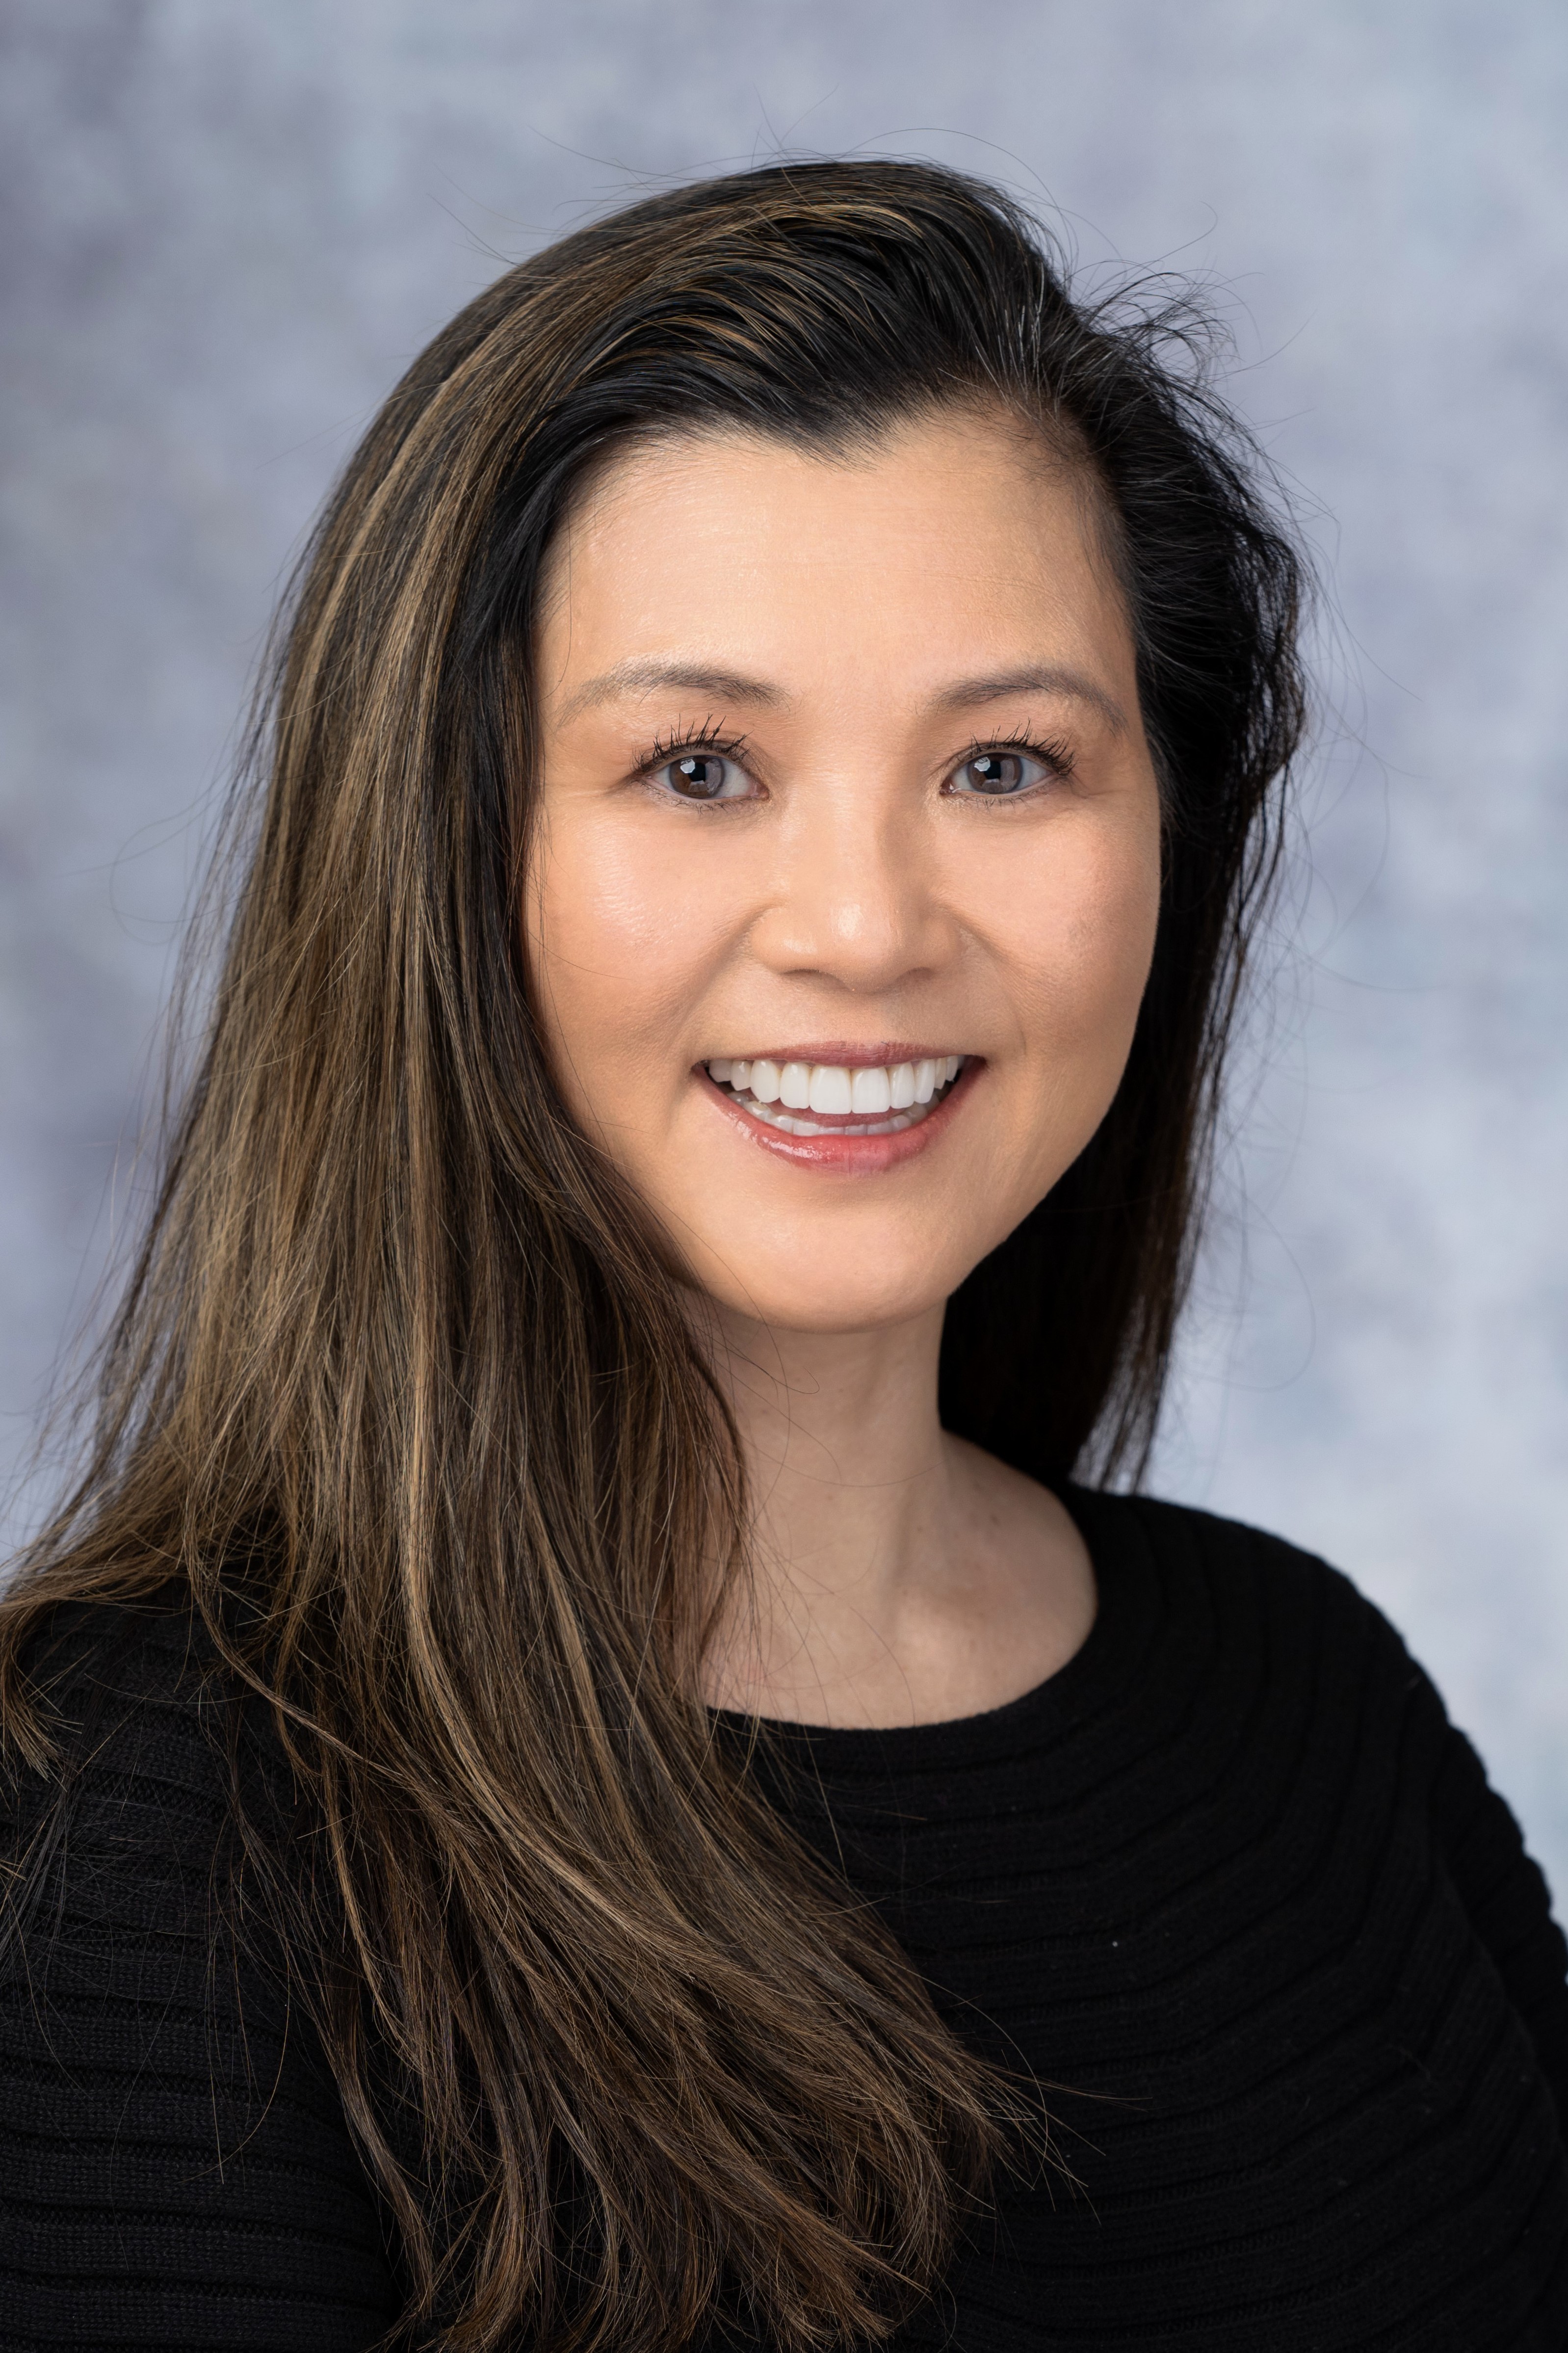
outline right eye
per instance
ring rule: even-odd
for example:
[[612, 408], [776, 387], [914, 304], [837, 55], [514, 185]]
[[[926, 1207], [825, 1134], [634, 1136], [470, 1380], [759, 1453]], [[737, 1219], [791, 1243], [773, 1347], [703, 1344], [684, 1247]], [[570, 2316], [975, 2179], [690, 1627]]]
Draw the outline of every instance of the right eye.
[[753, 797], [755, 789], [752, 780], [733, 756], [711, 751], [692, 750], [669, 758], [649, 772], [651, 777], [679, 797], [698, 802], [731, 801]]

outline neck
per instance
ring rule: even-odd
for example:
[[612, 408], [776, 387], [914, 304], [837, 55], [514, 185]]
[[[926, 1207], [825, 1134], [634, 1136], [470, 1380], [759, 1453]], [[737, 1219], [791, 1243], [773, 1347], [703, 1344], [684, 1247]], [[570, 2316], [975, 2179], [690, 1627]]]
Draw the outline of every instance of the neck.
[[709, 1663], [710, 1699], [747, 1712], [830, 1725], [893, 1724], [967, 1713], [1012, 1696], [1049, 1672], [1082, 1638], [1093, 1611], [1092, 1578], [1070, 1520], [1047, 1492], [942, 1431], [936, 1407], [942, 1307], [905, 1323], [849, 1335], [779, 1331], [727, 1313], [720, 1316], [716, 1359], [739, 1429], [752, 1500], [752, 1579], [735, 1597]]

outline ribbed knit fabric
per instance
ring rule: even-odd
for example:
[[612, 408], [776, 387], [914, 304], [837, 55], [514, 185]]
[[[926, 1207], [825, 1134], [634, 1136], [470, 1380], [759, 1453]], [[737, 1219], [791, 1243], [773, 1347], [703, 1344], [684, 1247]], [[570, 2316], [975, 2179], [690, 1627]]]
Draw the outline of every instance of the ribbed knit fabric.
[[1273, 1539], [1172, 1506], [1071, 1494], [1100, 1583], [1100, 1611], [1088, 1643], [1059, 1675], [1014, 1704], [977, 1718], [893, 1733], [774, 1733], [775, 1769], [796, 1820], [882, 1908], [960, 2032], [1042, 2080], [1078, 2192], [1041, 2184], [1001, 2196], [997, 2227], [954, 2269], [945, 2306], [908, 2336], [978, 2353], [1152, 2348], [1257, 2353], [1568, 2348], [1568, 2192], [1559, 2108], [1568, 2111], [1568, 1957], [1513, 1820], [1394, 1633], [1342, 1577]]
[[[894, 1733], [773, 1730], [762, 1767], [776, 1800], [887, 1915], [961, 2033], [1047, 2084], [1060, 2152], [1074, 2175], [1011, 2181], [901, 2345], [984, 2353], [1127, 2353], [1157, 2347], [1202, 2353], [1562, 2353], [1568, 2345], [1568, 2178], [1558, 2103], [1568, 2106], [1568, 1956], [1511, 1819], [1394, 1632], [1342, 1577], [1277, 1541], [1172, 1506], [1071, 1493], [1100, 1580], [1100, 1612], [1084, 1650], [1049, 1683], [991, 1715]], [[321, 2052], [255, 1935], [232, 1947], [213, 1889], [226, 1824], [223, 1759], [202, 1716], [188, 1627], [79, 1615], [72, 1712], [90, 1714], [68, 1836], [42, 1909], [0, 1964], [0, 2343], [11, 2353], [48, 2347], [363, 2348], [396, 2316], [396, 2265]], [[39, 1810], [30, 1788], [7, 1835], [24, 1840]]]

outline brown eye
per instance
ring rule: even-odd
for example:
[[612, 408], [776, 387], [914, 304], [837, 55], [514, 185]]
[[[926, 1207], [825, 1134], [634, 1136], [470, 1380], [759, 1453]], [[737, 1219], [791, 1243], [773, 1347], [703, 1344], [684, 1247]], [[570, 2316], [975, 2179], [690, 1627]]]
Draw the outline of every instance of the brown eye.
[[667, 762], [652, 773], [675, 794], [689, 800], [703, 802], [747, 797], [751, 789], [751, 782], [745, 772], [732, 757], [710, 752], [689, 752]]
[[1023, 753], [1009, 749], [974, 754], [962, 764], [950, 781], [950, 791], [997, 797], [1016, 794], [1040, 780], [1047, 772], [1043, 763]]

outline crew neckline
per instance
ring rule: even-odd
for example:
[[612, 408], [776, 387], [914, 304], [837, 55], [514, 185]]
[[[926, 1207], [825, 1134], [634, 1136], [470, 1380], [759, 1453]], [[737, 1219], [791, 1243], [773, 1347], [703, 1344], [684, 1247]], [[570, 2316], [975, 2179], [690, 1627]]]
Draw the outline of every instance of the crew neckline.
[[1043, 1681], [994, 1707], [957, 1716], [878, 1726], [839, 1726], [785, 1717], [756, 1717], [730, 1708], [710, 1710], [711, 1720], [728, 1735], [748, 1738], [753, 1729], [774, 1752], [808, 1749], [817, 1767], [833, 1759], [850, 1768], [861, 1762], [885, 1766], [905, 1760], [929, 1762], [938, 1747], [954, 1757], [1011, 1747], [1020, 1734], [1038, 1729], [1046, 1719], [1064, 1719], [1093, 1710], [1107, 1685], [1121, 1683], [1122, 1666], [1150, 1606], [1153, 1556], [1138, 1518], [1134, 1498], [1065, 1484], [1052, 1490], [1072, 1517], [1088, 1548], [1096, 1588], [1096, 1615], [1083, 1641], [1067, 1661]]

